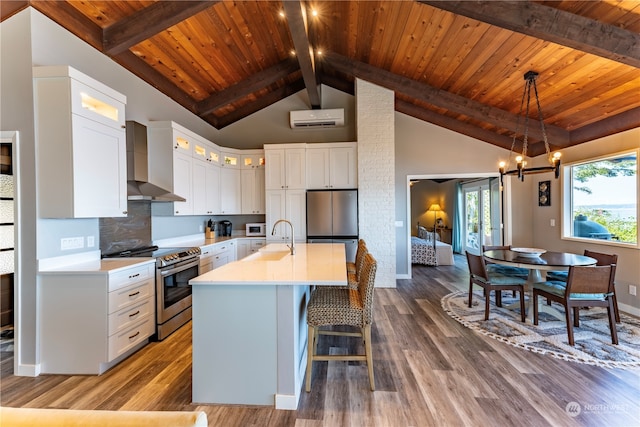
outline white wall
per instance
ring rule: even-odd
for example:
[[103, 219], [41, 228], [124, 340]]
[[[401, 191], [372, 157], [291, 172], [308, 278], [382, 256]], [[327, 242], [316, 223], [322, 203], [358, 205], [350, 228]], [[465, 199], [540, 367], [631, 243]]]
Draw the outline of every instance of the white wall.
[[[561, 191], [560, 180], [556, 180], [546, 175], [527, 176], [525, 179], [530, 181], [532, 187], [529, 198], [532, 214], [533, 247], [543, 247], [550, 250], [573, 252], [581, 254], [586, 249], [599, 252], [618, 254], [618, 263], [616, 271], [616, 294], [619, 304], [625, 304], [624, 310], [635, 309], [634, 314], [640, 315], [640, 295], [633, 296], [628, 293], [629, 285], [634, 285], [640, 289], [640, 250], [611, 242], [587, 243], [561, 239]], [[631, 149], [640, 148], [640, 128], [631, 130], [562, 150], [562, 162], [565, 164]], [[539, 207], [537, 203], [537, 186], [539, 181], [551, 180], [551, 207]], [[550, 219], [555, 219], [556, 227], [550, 227]], [[640, 187], [636, 199], [640, 202]]]
[[322, 109], [344, 108], [345, 120], [345, 126], [333, 128], [315, 129], [291, 129], [289, 123], [289, 112], [296, 110], [306, 110], [310, 109], [306, 90], [301, 91], [280, 101], [220, 130], [218, 143], [225, 146], [243, 149], [262, 148], [264, 143], [290, 143], [303, 142], [307, 143], [322, 142], [348, 142], [356, 140], [354, 102], [354, 97], [327, 86], [321, 85], [320, 88]]
[[[23, 375], [34, 375], [36, 363], [36, 280], [36, 210], [35, 193], [36, 189], [35, 164], [33, 89], [31, 74], [31, 25], [29, 12], [22, 12], [0, 23], [0, 106], [1, 130], [18, 131], [18, 156], [14, 173], [17, 181], [16, 198], [18, 221], [16, 241], [16, 258], [15, 285], [24, 284], [21, 291], [15, 293], [15, 301], [14, 314], [16, 330], [15, 373]], [[25, 308], [20, 309], [18, 304]]]

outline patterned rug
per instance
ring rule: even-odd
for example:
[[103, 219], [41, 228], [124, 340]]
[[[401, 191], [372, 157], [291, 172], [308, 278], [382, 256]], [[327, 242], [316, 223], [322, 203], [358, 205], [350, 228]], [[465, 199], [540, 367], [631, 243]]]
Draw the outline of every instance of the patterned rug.
[[506, 309], [506, 305], [518, 302], [518, 298], [511, 297], [511, 292], [503, 292], [503, 308], [496, 306], [492, 295], [489, 320], [484, 321], [484, 297], [481, 291], [474, 291], [472, 307], [468, 308], [468, 292], [460, 291], [442, 297], [441, 304], [446, 313], [465, 326], [482, 334], [514, 346], [569, 361], [606, 367], [625, 368], [640, 368], [640, 320], [620, 312], [621, 323], [616, 324], [619, 345], [612, 345], [606, 309], [599, 307], [580, 310], [580, 326], [574, 329], [575, 347], [569, 346], [563, 306], [553, 303], [553, 307], [557, 309], [557, 316], [546, 312], [539, 312], [539, 326], [531, 324], [528, 319], [526, 324], [521, 323], [519, 309]]

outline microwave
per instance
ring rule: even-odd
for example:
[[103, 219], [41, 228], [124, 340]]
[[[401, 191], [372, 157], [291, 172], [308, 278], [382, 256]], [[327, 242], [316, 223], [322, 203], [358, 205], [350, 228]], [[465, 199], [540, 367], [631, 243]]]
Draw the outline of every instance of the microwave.
[[246, 230], [245, 235], [249, 237], [252, 236], [266, 236], [266, 223], [247, 223], [246, 226]]

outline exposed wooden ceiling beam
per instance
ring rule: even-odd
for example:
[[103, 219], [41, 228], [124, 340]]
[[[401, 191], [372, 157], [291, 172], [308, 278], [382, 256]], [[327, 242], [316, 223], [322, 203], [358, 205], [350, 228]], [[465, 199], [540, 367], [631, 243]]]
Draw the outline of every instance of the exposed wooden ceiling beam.
[[2, 0], [0, 3], [0, 22], [1, 22], [17, 13], [22, 10], [29, 6], [29, 2], [25, 0], [18, 1], [6, 0]]
[[[488, 106], [452, 93], [435, 88], [431, 86], [358, 61], [355, 61], [332, 52], [327, 52], [323, 55], [324, 63], [343, 73], [355, 76], [432, 105], [485, 122], [492, 123], [496, 128], [516, 130], [518, 122], [518, 115], [496, 108]], [[549, 140], [554, 140], [560, 145], [569, 143], [569, 132], [556, 126], [545, 125]], [[542, 140], [542, 133], [540, 129], [540, 122], [534, 119], [530, 119], [529, 136], [534, 140]]]
[[104, 30], [103, 39], [104, 53], [110, 55], [116, 55], [145, 40], [218, 3], [218, 1], [159, 1], [127, 17], [120, 20]]
[[250, 115], [279, 101], [304, 89], [305, 85], [303, 78], [268, 93], [267, 95], [260, 97], [254, 101], [246, 104], [245, 106], [223, 116], [224, 117], [217, 118], [215, 127], [220, 129], [241, 119]]
[[321, 83], [348, 94], [353, 95], [355, 94], [355, 87], [354, 82], [339, 78], [325, 73], [321, 73]]
[[565, 11], [529, 1], [458, 1], [420, 0], [419, 2], [496, 26], [545, 40], [636, 67], [640, 67], [640, 34]]
[[192, 98], [186, 94], [156, 70], [130, 51], [126, 51], [118, 55], [112, 56], [114, 60], [124, 67], [129, 70], [164, 94], [172, 99], [196, 115], [196, 106]]
[[304, 5], [299, 0], [284, 0], [283, 5], [290, 32], [296, 52], [296, 56], [302, 73], [304, 83], [306, 87], [310, 103], [312, 108], [321, 108], [321, 100], [316, 81], [315, 69], [313, 51], [309, 41], [306, 22], [306, 14]]
[[574, 130], [570, 132], [571, 145], [574, 145], [611, 135], [628, 130], [640, 127], [640, 106], [631, 110], [601, 120], [592, 124]]
[[273, 83], [288, 76], [299, 69], [298, 63], [294, 60], [285, 60], [274, 66], [252, 75], [239, 83], [234, 85], [214, 94], [208, 98], [199, 102], [196, 107], [199, 116], [204, 116], [234, 101], [256, 92]]

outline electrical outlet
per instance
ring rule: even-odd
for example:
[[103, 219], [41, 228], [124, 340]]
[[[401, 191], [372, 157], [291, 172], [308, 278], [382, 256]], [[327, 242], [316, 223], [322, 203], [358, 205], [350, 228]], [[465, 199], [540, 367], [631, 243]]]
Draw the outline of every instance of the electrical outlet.
[[636, 296], [636, 286], [634, 285], [629, 285], [629, 294], [635, 296]]
[[61, 250], [63, 250], [80, 249], [84, 247], [84, 237], [73, 237], [69, 238], [61, 238]]
[[94, 247], [95, 245], [95, 237], [93, 236], [87, 236], [87, 247]]
[[203, 232], [204, 230], [203, 225], [199, 225], [199, 232]]
[[555, 227], [555, 219], [550, 219], [550, 225], [551, 227]]

